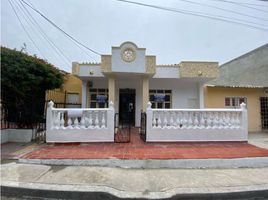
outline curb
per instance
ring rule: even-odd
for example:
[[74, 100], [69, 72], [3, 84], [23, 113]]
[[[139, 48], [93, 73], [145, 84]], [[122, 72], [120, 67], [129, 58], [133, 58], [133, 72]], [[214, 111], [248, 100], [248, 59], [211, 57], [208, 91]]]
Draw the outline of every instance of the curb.
[[195, 199], [199, 200], [212, 199], [210, 200], [219, 199], [241, 200], [246, 199], [264, 199], [268, 198], [268, 185], [247, 186], [229, 187], [207, 188], [175, 188], [167, 191], [157, 192], [144, 191], [138, 192], [124, 191], [109, 187], [105, 186], [95, 186], [73, 185], [42, 184], [38, 183], [28, 183], [8, 182], [4, 182], [1, 186], [1, 195], [5, 197], [14, 198], [25, 199], [37, 198], [52, 199], [92, 199], [96, 200], [103, 199], [169, 199], [181, 199], [186, 200]]
[[201, 169], [205, 168], [209, 169], [213, 169], [217, 168], [221, 169], [242, 168], [257, 168], [268, 167], [268, 157], [255, 157], [251, 158], [242, 158], [222, 159], [218, 158], [204, 159], [175, 159], [161, 160], [157, 159], [137, 160], [118, 159], [114, 158], [108, 159], [19, 159], [19, 163], [30, 164], [54, 165], [75, 166], [93, 166], [110, 167], [129, 168], [133, 168], [156, 169], [161, 168], [184, 169]]

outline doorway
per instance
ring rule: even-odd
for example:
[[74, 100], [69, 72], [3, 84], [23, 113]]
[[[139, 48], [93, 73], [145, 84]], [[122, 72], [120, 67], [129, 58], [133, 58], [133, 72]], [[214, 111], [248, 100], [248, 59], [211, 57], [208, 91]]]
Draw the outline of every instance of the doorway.
[[135, 89], [130, 89], [126, 88], [128, 89], [119, 89], [119, 123], [122, 124], [126, 124], [131, 126], [135, 126], [135, 101], [136, 93]]

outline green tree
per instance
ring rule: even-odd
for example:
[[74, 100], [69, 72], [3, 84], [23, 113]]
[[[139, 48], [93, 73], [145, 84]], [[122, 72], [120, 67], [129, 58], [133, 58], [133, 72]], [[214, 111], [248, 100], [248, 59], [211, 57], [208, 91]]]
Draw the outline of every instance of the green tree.
[[54, 89], [60, 87], [63, 82], [63, 78], [59, 70], [52, 65], [43, 60], [19, 51], [13, 50], [3, 47], [1, 47], [1, 97], [2, 105], [5, 111], [7, 119], [10, 121], [17, 122], [21, 126], [31, 126], [31, 124], [42, 120], [44, 112], [45, 96], [45, 90]]

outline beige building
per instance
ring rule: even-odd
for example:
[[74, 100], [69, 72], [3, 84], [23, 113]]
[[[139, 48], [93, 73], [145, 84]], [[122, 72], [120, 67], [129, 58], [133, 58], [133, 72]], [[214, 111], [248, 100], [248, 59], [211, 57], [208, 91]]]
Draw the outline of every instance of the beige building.
[[239, 107], [239, 104], [243, 102], [247, 104], [248, 114], [248, 128], [250, 132], [268, 130], [268, 55], [268, 44], [267, 44], [230, 61], [220, 66], [220, 76], [216, 79], [207, 83], [204, 90], [205, 104], [205, 108], [232, 108]]

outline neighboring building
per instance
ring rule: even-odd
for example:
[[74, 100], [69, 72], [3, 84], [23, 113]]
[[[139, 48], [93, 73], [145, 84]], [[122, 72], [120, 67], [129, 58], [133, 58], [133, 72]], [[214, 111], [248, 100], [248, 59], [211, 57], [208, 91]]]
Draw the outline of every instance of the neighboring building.
[[52, 90], [50, 90], [46, 91], [46, 102], [50, 101], [51, 99], [55, 104], [55, 106], [60, 107], [65, 107], [69, 108], [76, 107], [81, 107], [81, 97], [82, 85], [82, 81], [73, 75], [69, 73], [62, 71], [60, 72], [63, 74], [64, 80], [64, 84], [59, 88]]
[[240, 102], [244, 102], [247, 104], [248, 112], [248, 125], [249, 131], [253, 132], [265, 130], [268, 130], [268, 43], [246, 54], [232, 60], [220, 66], [220, 76], [216, 79], [207, 83], [204, 94], [205, 98], [205, 108], [230, 108], [239, 107]]
[[101, 108], [108, 107], [108, 102], [113, 101], [115, 106], [115, 112], [119, 113], [119, 119], [123, 119], [125, 115], [130, 113], [130, 119], [132, 124], [136, 126], [140, 126], [140, 115], [142, 110], [145, 111], [149, 100], [152, 104], [152, 108], [203, 108], [204, 104], [203, 87], [204, 83], [216, 78], [218, 75], [218, 62], [198, 62], [184, 61], [178, 64], [170, 65], [156, 65], [156, 56], [146, 55], [146, 49], [137, 47], [133, 42], [124, 42], [118, 47], [112, 47], [112, 51], [111, 55], [101, 55], [101, 63], [81, 63], [73, 62], [72, 73], [82, 80], [82, 108]]

